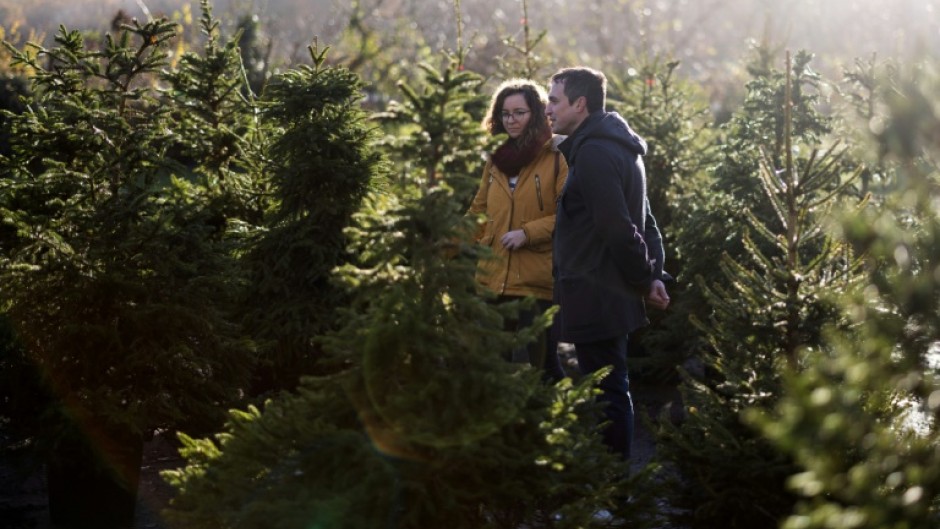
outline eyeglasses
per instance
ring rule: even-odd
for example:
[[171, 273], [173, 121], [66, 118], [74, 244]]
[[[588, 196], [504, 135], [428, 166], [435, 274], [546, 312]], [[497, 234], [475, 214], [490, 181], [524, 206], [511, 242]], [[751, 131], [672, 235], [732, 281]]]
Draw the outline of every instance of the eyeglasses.
[[523, 111], [524, 110], [516, 110], [512, 112], [501, 112], [501, 118], [503, 121], [507, 121], [511, 118], [513, 118], [517, 121], [521, 120], [532, 111], [527, 110]]

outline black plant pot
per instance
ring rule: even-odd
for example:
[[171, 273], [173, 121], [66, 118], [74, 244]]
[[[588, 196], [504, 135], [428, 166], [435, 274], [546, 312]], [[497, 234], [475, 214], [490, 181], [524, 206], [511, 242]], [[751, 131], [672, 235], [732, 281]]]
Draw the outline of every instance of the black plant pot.
[[60, 441], [47, 461], [47, 488], [50, 520], [56, 529], [129, 529], [133, 526], [143, 449], [143, 439], [134, 433], [87, 425]]

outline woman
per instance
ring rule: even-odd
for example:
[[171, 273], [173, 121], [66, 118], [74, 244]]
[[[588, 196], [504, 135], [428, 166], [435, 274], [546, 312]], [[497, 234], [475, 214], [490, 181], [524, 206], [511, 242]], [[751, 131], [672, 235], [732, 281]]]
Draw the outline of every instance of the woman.
[[[567, 164], [556, 148], [558, 141], [553, 136], [545, 114], [546, 94], [538, 84], [525, 79], [513, 79], [500, 84], [495, 93], [482, 127], [492, 134], [507, 134], [508, 138], [492, 153], [485, 167], [479, 189], [469, 209], [470, 214], [485, 214], [486, 219], [477, 240], [481, 244], [491, 248], [494, 257], [480, 260], [476, 276], [481, 286], [497, 295], [497, 303], [532, 296], [536, 299], [538, 313], [545, 312], [551, 305], [553, 288], [552, 267], [552, 237], [555, 220], [556, 198], [560, 195], [567, 173]], [[556, 341], [547, 330], [543, 337], [527, 348], [527, 360], [534, 366], [544, 368], [546, 377], [554, 381], [561, 380], [565, 375], [559, 360]], [[509, 322], [509, 329], [530, 326], [537, 311], [521, 310], [517, 322]], [[514, 352], [512, 360], [523, 360], [518, 352]]]

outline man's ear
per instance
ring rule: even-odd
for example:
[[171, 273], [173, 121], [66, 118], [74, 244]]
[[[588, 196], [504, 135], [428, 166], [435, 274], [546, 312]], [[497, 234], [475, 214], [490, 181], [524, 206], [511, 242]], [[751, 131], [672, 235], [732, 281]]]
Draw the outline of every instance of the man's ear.
[[576, 99], [574, 106], [579, 113], [585, 110], [586, 108], [586, 96], [581, 96]]

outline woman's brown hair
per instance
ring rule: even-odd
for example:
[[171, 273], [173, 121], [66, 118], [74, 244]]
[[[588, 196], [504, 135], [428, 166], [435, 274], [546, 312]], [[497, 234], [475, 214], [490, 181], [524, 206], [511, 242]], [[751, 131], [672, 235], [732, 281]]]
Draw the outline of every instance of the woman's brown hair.
[[517, 141], [517, 146], [522, 147], [539, 138], [543, 137], [549, 129], [549, 125], [545, 112], [547, 96], [543, 88], [535, 82], [525, 79], [509, 79], [500, 84], [493, 95], [488, 113], [482, 124], [484, 129], [493, 135], [506, 133], [502, 118], [503, 105], [507, 97], [516, 94], [522, 94], [532, 114], [524, 131]]

